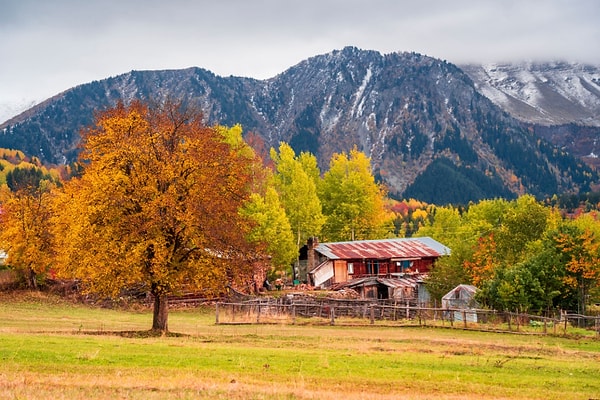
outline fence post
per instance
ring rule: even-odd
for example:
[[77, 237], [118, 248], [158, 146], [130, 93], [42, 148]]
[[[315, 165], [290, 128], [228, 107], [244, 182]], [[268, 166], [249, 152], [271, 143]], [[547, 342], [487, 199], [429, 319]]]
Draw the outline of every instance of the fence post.
[[511, 314], [510, 312], [506, 313], [508, 314], [508, 328], [509, 332], [512, 331], [511, 324]]
[[374, 314], [375, 312], [374, 307], [372, 304], [370, 307], [370, 324], [374, 325]]
[[295, 304], [292, 304], [291, 308], [292, 320], [292, 324], [295, 324], [296, 320], [296, 308]]
[[257, 304], [257, 313], [256, 322], [259, 323], [260, 319], [261, 305], [259, 304], [261, 303]]
[[335, 307], [333, 306], [331, 306], [330, 311], [330, 324], [331, 326], [335, 325]]
[[544, 320], [543, 331], [544, 335], [547, 334], [547, 320], [545, 317]]
[[463, 323], [465, 330], [467, 327], [467, 316], [466, 309], [463, 309], [462, 313], [463, 315]]
[[218, 325], [219, 323], [219, 304], [217, 301], [216, 306], [216, 314], [215, 318], [216, 318], [215, 324]]

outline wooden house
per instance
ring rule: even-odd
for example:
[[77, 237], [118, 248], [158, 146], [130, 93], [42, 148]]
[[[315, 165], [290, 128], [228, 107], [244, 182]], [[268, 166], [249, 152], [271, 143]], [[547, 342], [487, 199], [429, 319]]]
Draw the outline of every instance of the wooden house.
[[327, 288], [339, 283], [347, 282], [357, 278], [369, 277], [392, 278], [400, 278], [410, 274], [425, 274], [431, 269], [438, 258], [450, 254], [450, 249], [442, 244], [428, 237], [421, 237], [417, 238], [404, 238], [325, 243], [319, 243], [315, 237], [308, 241], [305, 251], [301, 253], [301, 261], [305, 261], [306, 269], [306, 281], [313, 286]]

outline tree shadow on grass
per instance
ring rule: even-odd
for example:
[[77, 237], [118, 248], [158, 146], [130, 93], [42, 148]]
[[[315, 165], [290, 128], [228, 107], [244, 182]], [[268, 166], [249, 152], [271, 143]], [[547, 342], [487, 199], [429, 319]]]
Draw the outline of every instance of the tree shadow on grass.
[[128, 338], [146, 338], [169, 337], [188, 337], [191, 335], [174, 332], [165, 332], [157, 330], [148, 330], [126, 331], [108, 331], [103, 330], [99, 331], [82, 331], [81, 334], [91, 335], [118, 336]]

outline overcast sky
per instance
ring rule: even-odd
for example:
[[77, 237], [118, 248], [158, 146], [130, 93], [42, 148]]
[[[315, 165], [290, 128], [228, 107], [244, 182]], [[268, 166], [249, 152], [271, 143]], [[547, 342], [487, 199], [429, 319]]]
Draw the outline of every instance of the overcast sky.
[[600, 1], [592, 0], [261, 0], [0, 0], [0, 104], [21, 103], [25, 100], [42, 100], [76, 85], [136, 70], [178, 69], [194, 66], [203, 67], [221, 76], [236, 75], [262, 79], [271, 77], [307, 58], [349, 45], [382, 52], [413, 51], [457, 63], [526, 60], [564, 60], [600, 64]]

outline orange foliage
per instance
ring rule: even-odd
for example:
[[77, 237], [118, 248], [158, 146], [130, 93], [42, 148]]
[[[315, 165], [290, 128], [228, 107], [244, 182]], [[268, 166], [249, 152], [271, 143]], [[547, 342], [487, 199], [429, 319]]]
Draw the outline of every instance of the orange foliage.
[[464, 262], [465, 269], [470, 273], [474, 285], [476, 286], [493, 277], [497, 263], [495, 260], [496, 249], [497, 245], [493, 233], [479, 238], [473, 256], [472, 261], [468, 260]]
[[246, 133], [245, 141], [255, 152], [265, 165], [273, 167], [273, 163], [270, 157], [269, 152], [269, 148], [263, 138], [259, 135], [253, 132]]
[[557, 247], [563, 253], [569, 255], [569, 260], [567, 261], [566, 268], [570, 275], [566, 277], [566, 283], [573, 287], [577, 287], [578, 284], [581, 284], [580, 280], [587, 281], [594, 281], [600, 278], [600, 243], [595, 237], [594, 233], [590, 229], [585, 229], [579, 237], [574, 237], [570, 234], [562, 232], [555, 238]]
[[200, 113], [182, 109], [180, 105], [168, 102], [154, 109], [135, 101], [129, 108], [122, 104], [101, 114], [96, 125], [83, 133], [82, 165], [85, 165], [82, 176], [68, 181], [56, 207], [59, 224], [60, 250], [59, 273], [82, 279], [88, 289], [106, 295], [116, 295], [120, 289], [142, 284], [160, 301], [156, 303], [153, 329], [166, 330], [166, 296], [186, 290], [201, 290], [207, 295], [221, 293], [231, 284], [241, 285], [252, 280], [255, 249], [245, 240], [250, 227], [238, 212], [248, 198], [255, 168], [254, 153], [246, 151], [235, 137], [222, 129], [205, 127]]

